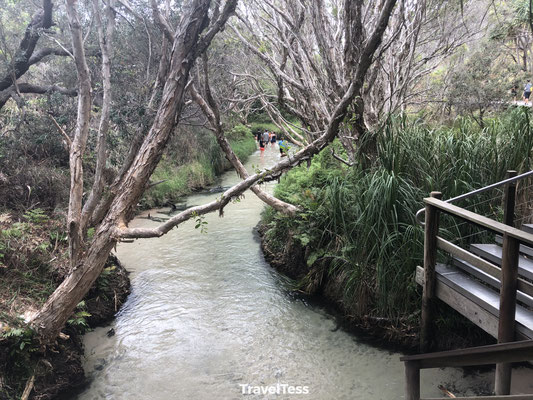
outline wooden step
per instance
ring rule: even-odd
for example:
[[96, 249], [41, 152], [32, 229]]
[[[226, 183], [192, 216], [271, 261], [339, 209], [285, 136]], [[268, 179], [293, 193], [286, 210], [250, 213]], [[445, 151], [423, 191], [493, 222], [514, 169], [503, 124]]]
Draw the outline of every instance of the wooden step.
[[[501, 266], [502, 248], [495, 244], [471, 244], [470, 247], [470, 251], [475, 254], [497, 265]], [[533, 261], [523, 256], [520, 256], [518, 270], [519, 276], [532, 280], [533, 280]]]
[[528, 233], [529, 233], [533, 234], [533, 224], [523, 224], [521, 228], [523, 230]]
[[[499, 294], [494, 290], [482, 284], [456, 267], [442, 264], [437, 264], [436, 269], [437, 282], [436, 283], [436, 296], [477, 325], [493, 336], [497, 338], [498, 325], [499, 303]], [[533, 312], [517, 304], [516, 313], [516, 327], [517, 339], [533, 339]], [[423, 268], [417, 266], [417, 274], [416, 279], [419, 284], [423, 283], [423, 277], [424, 273]]]
[[[525, 245], [521, 244], [519, 249], [520, 253], [521, 253], [528, 257], [533, 258], [533, 248]], [[496, 235], [495, 238], [496, 243], [500, 245], [501, 247], [503, 244], [503, 239], [501, 235]]]
[[[497, 279], [483, 271], [471, 264], [463, 260], [454, 257], [452, 260], [452, 264], [463, 271], [472, 276], [485, 283], [497, 291], [499, 291], [501, 286], [501, 282]], [[517, 300], [526, 305], [533, 308], [533, 297], [530, 296], [522, 292], [517, 291]]]

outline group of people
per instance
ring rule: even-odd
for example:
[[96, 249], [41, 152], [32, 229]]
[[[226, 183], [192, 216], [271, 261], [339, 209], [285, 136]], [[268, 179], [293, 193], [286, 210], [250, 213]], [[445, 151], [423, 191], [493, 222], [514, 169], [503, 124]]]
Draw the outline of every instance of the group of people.
[[261, 150], [264, 150], [265, 146], [269, 143], [275, 144], [274, 143], [276, 142], [277, 138], [275, 133], [265, 130], [263, 133], [259, 132], [257, 133], [256, 137], [259, 144]]
[[270, 132], [266, 130], [262, 133], [257, 131], [256, 137], [261, 151], [264, 151], [266, 146], [270, 143], [273, 145], [278, 141], [280, 153], [282, 157], [287, 155], [288, 149], [288, 143], [282, 139], [278, 140], [275, 132]]

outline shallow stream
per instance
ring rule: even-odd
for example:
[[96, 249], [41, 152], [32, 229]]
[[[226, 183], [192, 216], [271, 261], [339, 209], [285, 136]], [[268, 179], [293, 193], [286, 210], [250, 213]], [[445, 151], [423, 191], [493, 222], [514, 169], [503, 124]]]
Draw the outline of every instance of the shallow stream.
[[[223, 219], [214, 213], [205, 217], [207, 233], [202, 233], [191, 220], [161, 238], [140, 240], [118, 246], [117, 256], [131, 273], [132, 293], [111, 326], [97, 329], [85, 335], [86, 372], [93, 380], [77, 400], [116, 399], [255, 399], [277, 399], [294, 398], [323, 400], [334, 399], [402, 399], [404, 390], [404, 370], [398, 354], [376, 348], [362, 342], [356, 337], [336, 328], [335, 320], [323, 310], [289, 294], [286, 283], [264, 260], [254, 230], [264, 205], [249, 191], [240, 202], [227, 205]], [[493, 374], [476, 373], [465, 376], [460, 369], [422, 371], [422, 396], [440, 397], [439, 384], [452, 391], [474, 395], [471, 388], [490, 387]], [[253, 154], [246, 165], [250, 171], [271, 165], [280, 157], [277, 147], [268, 146], [266, 151]], [[193, 194], [186, 199], [187, 205], [196, 205], [213, 199], [221, 193]], [[235, 172], [226, 172], [221, 179], [220, 185], [225, 187], [238, 182]], [[132, 222], [132, 226], [154, 226], [158, 223], [141, 217]], [[107, 333], [112, 327], [116, 334], [108, 338]], [[266, 184], [266, 190], [272, 190], [274, 184]]]

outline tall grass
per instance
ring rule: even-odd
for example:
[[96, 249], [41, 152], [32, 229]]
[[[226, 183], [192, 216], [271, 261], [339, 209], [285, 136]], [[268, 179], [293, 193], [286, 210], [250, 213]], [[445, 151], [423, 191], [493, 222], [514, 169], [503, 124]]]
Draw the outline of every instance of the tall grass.
[[[423, 206], [422, 199], [435, 189], [443, 192], [444, 198], [449, 198], [503, 179], [508, 169], [523, 171], [529, 168], [532, 144], [529, 109], [516, 108], [490, 121], [483, 130], [469, 119], [457, 120], [453, 127], [434, 128], [421, 121], [392, 116], [378, 134], [376, 158], [371, 168], [364, 170], [358, 166], [349, 168], [332, 159], [327, 150], [313, 160], [310, 168], [300, 167], [288, 173], [277, 187], [276, 195], [284, 200], [302, 205], [305, 210], [298, 219], [288, 219], [272, 211], [266, 213], [265, 220], [268, 227], [267, 240], [284, 239], [275, 245], [283, 251], [287, 235], [291, 234], [306, 250], [309, 275], [326, 273], [330, 280], [342, 285], [343, 301], [348, 310], [358, 315], [371, 314], [394, 318], [419, 310], [419, 298], [413, 278], [416, 265], [420, 265], [423, 257], [423, 230], [415, 221], [415, 212]], [[477, 212], [485, 214], [495, 205], [478, 199], [470, 206]], [[455, 225], [450, 225], [448, 236], [460, 234]], [[313, 280], [311, 275], [302, 280], [302, 284]], [[335, 142], [338, 152], [342, 151]]]

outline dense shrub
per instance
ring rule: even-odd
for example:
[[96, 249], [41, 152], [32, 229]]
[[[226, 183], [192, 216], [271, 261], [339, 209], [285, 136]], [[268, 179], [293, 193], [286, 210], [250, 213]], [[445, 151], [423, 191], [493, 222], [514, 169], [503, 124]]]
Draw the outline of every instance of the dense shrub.
[[[410, 314], [419, 308], [418, 294], [413, 278], [416, 265], [420, 265], [423, 257], [423, 229], [415, 221], [415, 212], [423, 206], [422, 199], [434, 190], [442, 191], [446, 199], [503, 179], [508, 168], [522, 171], [530, 169], [532, 141], [528, 108], [514, 108], [499, 118], [488, 120], [483, 130], [471, 119], [458, 119], [453, 127], [434, 129], [420, 121], [403, 117], [391, 118], [378, 134], [377, 156], [371, 168], [363, 169], [357, 165], [351, 168], [333, 159], [328, 149], [313, 159], [310, 168], [298, 167], [284, 176], [276, 190], [276, 195], [282, 199], [302, 206], [304, 211], [299, 218], [288, 218], [269, 209], [263, 219], [267, 226], [266, 239], [279, 252], [289, 251], [287, 236], [294, 238], [305, 250], [309, 273], [299, 281], [301, 288], [308, 291], [317, 290], [325, 275], [340, 285], [343, 295], [343, 305], [356, 316], [372, 314], [394, 318]], [[479, 197], [460, 205], [485, 215], [501, 214], [501, 207], [498, 201], [490, 202]], [[467, 237], [466, 227], [453, 224], [443, 219], [444, 235]], [[337, 153], [343, 152], [338, 143], [334, 143]]]

